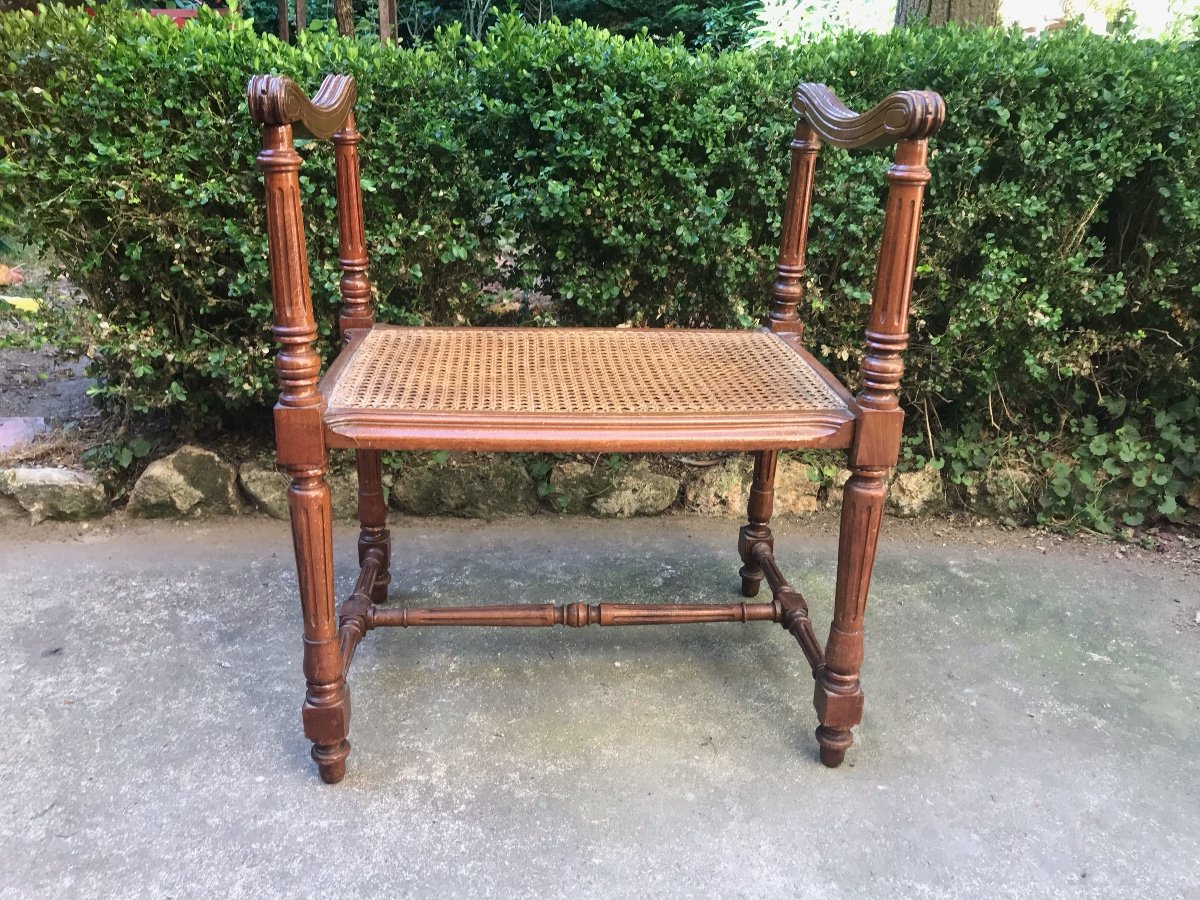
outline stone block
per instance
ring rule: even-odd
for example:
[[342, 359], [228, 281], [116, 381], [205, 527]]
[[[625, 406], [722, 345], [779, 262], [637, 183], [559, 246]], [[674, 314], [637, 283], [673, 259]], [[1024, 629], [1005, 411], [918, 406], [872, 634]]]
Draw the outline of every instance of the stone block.
[[812, 514], [820, 509], [820, 493], [822, 485], [819, 476], [819, 469], [798, 460], [783, 458], [778, 462], [775, 483], [774, 514], [782, 516], [802, 516]]
[[673, 505], [678, 497], [681, 484], [679, 479], [672, 476], [652, 471], [648, 462], [641, 460], [627, 467], [615, 475], [610, 490], [595, 500], [592, 505], [593, 510], [600, 515], [621, 518], [644, 515], [654, 515], [665, 511]]
[[888, 510], [899, 517], [913, 517], [938, 510], [944, 505], [944, 491], [941, 476], [938, 470], [928, 467], [921, 470], [896, 473], [888, 490], [887, 503]]
[[238, 511], [240, 504], [236, 486], [237, 470], [214, 452], [188, 445], [150, 464], [135, 484], [129, 498], [128, 511], [131, 516], [147, 518], [226, 514]]
[[577, 460], [560, 462], [551, 472], [549, 479], [552, 499], [564, 502], [555, 505], [566, 512], [576, 513], [589, 511], [594, 501], [610, 489], [612, 481], [609, 469], [604, 465], [596, 466]]
[[[27, 512], [34, 524], [46, 519], [74, 521], [93, 518], [104, 515], [110, 509], [104, 487], [92, 473], [73, 469], [42, 467], [23, 467], [6, 470], [0, 477], [0, 492]], [[8, 512], [14, 512], [10, 504]]]
[[509, 457], [452, 456], [445, 464], [414, 467], [399, 473], [395, 479], [391, 493], [391, 504], [405, 513], [424, 516], [443, 515], [490, 519], [514, 515], [528, 515], [537, 511], [536, 483], [523, 465]]
[[705, 470], [687, 485], [685, 492], [685, 505], [689, 511], [711, 517], [741, 518], [745, 516], [753, 472], [753, 456], [746, 454], [731, 457]]
[[243, 463], [239, 468], [238, 479], [243, 491], [254, 506], [271, 517], [285, 520], [289, 518], [287, 495], [289, 480], [284, 473], [273, 467], [268, 467], [254, 460]]

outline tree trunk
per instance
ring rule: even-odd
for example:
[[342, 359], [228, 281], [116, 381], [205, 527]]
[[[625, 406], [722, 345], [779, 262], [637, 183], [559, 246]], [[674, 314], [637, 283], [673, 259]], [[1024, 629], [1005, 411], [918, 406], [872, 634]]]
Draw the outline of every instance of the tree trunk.
[[296, 30], [297, 36], [306, 29], [306, 5], [305, 0], [295, 0], [296, 16]]
[[334, 14], [339, 34], [346, 36], [353, 36], [355, 27], [352, 4], [351, 0], [334, 0]]
[[[379, 12], [379, 25], [381, 43], [390, 43], [395, 39], [397, 32], [397, 10], [395, 0], [379, 0], [378, 6]], [[349, 4], [349, 0], [345, 1]]]
[[289, 30], [289, 9], [288, 0], [278, 0], [277, 4], [278, 28], [278, 36], [283, 42], [288, 43], [290, 39]]
[[941, 25], [949, 23], [972, 24], [990, 26], [999, 24], [999, 0], [898, 0], [895, 22], [897, 27], [903, 27], [921, 20], [931, 25]]

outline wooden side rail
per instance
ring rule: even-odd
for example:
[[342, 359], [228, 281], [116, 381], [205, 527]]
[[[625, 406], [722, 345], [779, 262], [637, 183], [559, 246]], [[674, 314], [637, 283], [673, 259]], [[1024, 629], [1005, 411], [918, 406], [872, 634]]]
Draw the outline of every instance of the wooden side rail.
[[803, 83], [795, 89], [792, 107], [798, 119], [791, 145], [791, 168], [768, 328], [777, 332], [803, 332], [803, 325], [796, 311], [804, 293], [805, 260], [816, 155], [822, 141], [846, 149], [877, 148], [897, 143], [895, 163], [888, 171], [889, 188], [864, 356], [860, 367], [863, 387], [856, 399], [857, 422], [851, 463], [870, 470], [885, 469], [897, 463], [903, 416], [896, 396], [903, 370], [901, 355], [908, 345], [908, 316], [924, 187], [931, 177], [927, 165], [927, 138], [938, 130], [945, 118], [944, 100], [933, 91], [897, 91], [864, 114], [853, 113], [825, 84]]
[[774, 593], [772, 602], [712, 604], [632, 603], [503, 604], [462, 607], [382, 608], [370, 601], [384, 556], [378, 547], [367, 550], [352, 592], [339, 608], [339, 639], [343, 678], [348, 671], [356, 648], [368, 631], [381, 627], [568, 627], [743, 623], [762, 621], [779, 623], [796, 638], [816, 675], [824, 664], [823, 653], [812, 629], [807, 603], [782, 574], [767, 544], [756, 545], [753, 553]]
[[368, 627], [467, 626], [550, 627], [561, 625], [571, 627], [714, 623], [764, 621], [779, 622], [783, 613], [782, 605], [775, 603], [689, 604], [639, 604], [605, 603], [591, 604], [576, 602], [563, 605], [551, 604], [528, 604], [433, 608], [374, 608], [367, 614]]
[[[875, 149], [898, 143], [897, 167], [913, 168], [915, 146], [925, 147], [926, 140], [940, 128], [945, 118], [944, 100], [933, 91], [897, 91], [864, 114], [853, 113], [825, 84], [802, 83], [794, 90], [792, 108], [797, 120], [792, 141], [790, 174], [784, 210], [772, 305], [767, 323], [771, 331], [803, 333], [804, 325], [796, 311], [804, 295], [805, 262], [816, 156], [822, 142], [844, 149]], [[909, 235], [894, 224], [890, 232], [885, 229], [880, 254], [880, 266], [886, 262], [894, 270], [897, 260], [913, 262], [902, 253]], [[888, 174], [894, 188], [898, 183], [896, 167]], [[919, 214], [919, 201], [912, 236], [915, 248], [915, 230]], [[910, 183], [914, 171], [898, 179]], [[920, 168], [924, 165], [924, 152], [920, 154]], [[907, 314], [907, 297], [905, 293], [905, 318]]]
[[[339, 318], [339, 330], [344, 342], [350, 329], [369, 328], [375, 323], [366, 249], [358, 146], [361, 140], [352, 110], [358, 93], [352, 76], [328, 75], [311, 100], [288, 76], [262, 75], [252, 77], [247, 86], [247, 99], [252, 119], [264, 127], [264, 154], [259, 157], [260, 164], [268, 170], [270, 160], [263, 157], [268, 149], [294, 154], [294, 130], [318, 139], [332, 139], [335, 146], [337, 211], [339, 234], [339, 264], [343, 274], [340, 283], [343, 305]], [[271, 255], [307, 253], [301, 216], [289, 218], [267, 231]], [[275, 196], [268, 190], [267, 200], [268, 218], [280, 216]], [[272, 279], [276, 319], [283, 301]], [[311, 298], [305, 278], [304, 296], [311, 316]]]
[[359, 576], [349, 597], [343, 602], [339, 611], [339, 634], [343, 678], [349, 669], [355, 650], [369, 628], [367, 621], [368, 614], [372, 607], [371, 599], [376, 582], [381, 572], [384, 555], [380, 549], [372, 549], [367, 552], [361, 564]]
[[[275, 365], [281, 392], [274, 411], [278, 458], [290, 478], [288, 497], [304, 616], [304, 666], [307, 688], [302, 714], [306, 734], [313, 742], [313, 757], [325, 777], [334, 781], [344, 773], [350, 710], [345, 674], [361, 634], [343, 630], [335, 618], [331, 552], [332, 515], [321, 400], [316, 389], [322, 362], [315, 345], [318, 334], [312, 303], [299, 179], [302, 160], [294, 145], [294, 128], [317, 139], [334, 138], [338, 172], [338, 208], [344, 309], [342, 328], [368, 326], [373, 322], [363, 228], [357, 149], [359, 137], [352, 114], [357, 91], [353, 77], [329, 75], [311, 100], [286, 76], [264, 75], [252, 77], [246, 91], [251, 118], [263, 127], [263, 146], [258, 161], [264, 173], [273, 312], [272, 332], [280, 346]], [[359, 472], [360, 560], [375, 569], [364, 585], [373, 600], [386, 598], [388, 544], [379, 455], [371, 450], [357, 454]]]
[[[839, 765], [852, 740], [851, 727], [860, 720], [864, 701], [858, 677], [863, 655], [863, 619], [884, 503], [886, 472], [899, 458], [903, 421], [897, 393], [904, 368], [901, 355], [908, 345], [908, 321], [924, 187], [931, 177], [927, 165], [927, 140], [943, 125], [946, 104], [932, 91], [898, 91], [861, 115], [851, 110], [824, 84], [804, 83], [795, 88], [792, 105], [797, 121], [791, 146], [791, 168], [768, 328], [776, 332], [804, 332], [797, 308], [804, 295], [805, 260], [815, 163], [821, 141], [842, 149], [873, 149], [897, 144], [895, 162], [888, 172], [889, 188], [864, 354], [860, 366], [862, 388], [854, 400], [855, 435], [848, 459], [852, 474], [844, 488], [834, 617], [823, 657], [817, 653], [806, 611], [791, 603], [786, 626], [797, 639], [814, 667], [817, 682], [814, 700], [821, 723], [816, 733], [826, 765]], [[752, 597], [762, 573], [767, 575], [778, 600], [790, 598], [770, 557], [769, 497], [765, 514], [757, 509], [752, 495], [749, 525], [742, 530], [743, 592]], [[774, 469], [774, 459], [761, 456], [768, 472]]]
[[809, 662], [815, 678], [824, 665], [824, 654], [813, 628], [807, 603], [801, 594], [789, 583], [776, 563], [771, 546], [766, 543], [760, 543], [754, 546], [752, 553], [772, 591], [773, 597], [782, 607], [783, 613], [778, 621], [797, 641]]

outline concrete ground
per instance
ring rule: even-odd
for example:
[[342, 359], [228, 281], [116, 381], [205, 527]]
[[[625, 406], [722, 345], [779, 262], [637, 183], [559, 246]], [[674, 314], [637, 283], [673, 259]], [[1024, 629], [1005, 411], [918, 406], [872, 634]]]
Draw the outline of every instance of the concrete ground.
[[[816, 761], [810, 675], [792, 638], [769, 623], [574, 630], [433, 629], [375, 631], [360, 647], [351, 676], [354, 716], [349, 776], [335, 788], [319, 783], [299, 729], [300, 639], [289, 538], [284, 523], [248, 518], [191, 523], [26, 528], [9, 524], [0, 533], [0, 796], [1, 897], [1072, 897], [1200, 897], [1200, 626], [1200, 585], [1191, 565], [1115, 559], [1112, 545], [1085, 548], [983, 529], [885, 528], [868, 621], [865, 719], [845, 767], [828, 771]], [[395, 527], [395, 596], [426, 604], [515, 600], [733, 600], [736, 583], [735, 525], [681, 517], [621, 523], [542, 517], [495, 524], [402, 521]], [[778, 526], [779, 560], [810, 601], [822, 636], [832, 607], [833, 539], [817, 522]], [[352, 564], [352, 530], [340, 527], [341, 561]], [[349, 564], [337, 572], [343, 595], [354, 576]]]

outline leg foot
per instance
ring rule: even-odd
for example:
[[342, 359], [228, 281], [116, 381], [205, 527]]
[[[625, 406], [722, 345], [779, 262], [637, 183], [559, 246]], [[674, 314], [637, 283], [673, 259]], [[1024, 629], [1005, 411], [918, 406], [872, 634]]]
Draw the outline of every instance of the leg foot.
[[822, 725], [816, 729], [816, 735], [820, 748], [820, 758], [825, 767], [834, 768], [839, 767], [844, 760], [847, 751], [853, 742], [853, 733], [849, 730], [839, 730], [828, 728]]
[[738, 574], [741, 576], [741, 595], [748, 598], [755, 598], [759, 593], [763, 578], [761, 570], [755, 571], [744, 565]]
[[821, 761], [830, 768], [840, 765], [854, 739], [851, 728], [862, 720], [864, 697], [856, 677], [852, 679], [838, 676], [822, 668], [817, 675], [814, 693], [814, 704], [820, 725], [816, 730], [816, 737], [820, 746]]
[[328, 784], [336, 784], [344, 778], [346, 771], [346, 759], [350, 751], [350, 744], [346, 739], [337, 744], [314, 744], [310, 755], [317, 764], [321, 779]]
[[303, 666], [306, 683], [305, 701], [300, 711], [305, 735], [315, 744], [312, 755], [325, 780], [332, 783], [343, 777], [349, 745], [346, 741], [350, 718], [350, 701], [342, 671], [343, 667], [337, 625], [332, 562], [332, 520], [329, 488], [324, 478], [324, 459], [309, 467], [291, 466], [292, 480], [289, 497], [304, 625]]
[[821, 725], [816, 732], [823, 764], [830, 767], [839, 766], [853, 741], [851, 728], [861, 721], [864, 702], [859, 675], [863, 657], [863, 621], [884, 499], [883, 470], [856, 468], [844, 488], [839, 547], [834, 618], [825, 650], [825, 663], [816, 674], [814, 703]]

